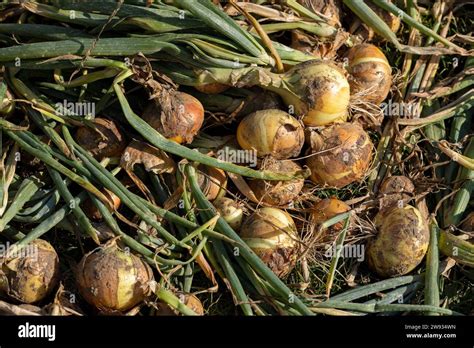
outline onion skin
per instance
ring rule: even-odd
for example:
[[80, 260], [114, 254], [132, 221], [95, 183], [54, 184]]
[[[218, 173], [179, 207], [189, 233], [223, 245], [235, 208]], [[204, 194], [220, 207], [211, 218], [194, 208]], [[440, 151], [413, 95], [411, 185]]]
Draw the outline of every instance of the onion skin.
[[368, 134], [364, 131], [360, 125], [353, 123], [343, 123], [324, 128], [320, 133], [313, 132], [311, 135], [311, 141], [312, 153], [316, 154], [307, 159], [307, 164], [311, 171], [311, 179], [314, 183], [337, 188], [341, 188], [354, 182], [362, 180], [366, 174], [371, 161], [373, 145]]
[[350, 103], [350, 87], [344, 71], [334, 64], [328, 62], [316, 60], [300, 63], [294, 67], [285, 74], [284, 81], [293, 88], [294, 94], [288, 94], [279, 92], [287, 106], [293, 105], [295, 109], [296, 114], [303, 115], [303, 123], [307, 126], [313, 127], [326, 125], [335, 122], [343, 122], [347, 120], [349, 103]]
[[427, 251], [429, 242], [429, 232], [428, 225], [419, 210], [409, 205], [407, 205], [401, 208], [397, 207], [380, 211], [375, 218], [375, 225], [378, 231], [377, 235], [369, 241], [367, 248], [368, 266], [381, 277], [392, 277], [401, 276], [407, 274], [417, 267], [423, 259]]
[[86, 301], [100, 310], [105, 312], [124, 311], [134, 307], [145, 299], [149, 292], [148, 284], [153, 278], [152, 272], [149, 266], [136, 256], [130, 253], [121, 250], [112, 242], [85, 255], [78, 266], [77, 277], [76, 279], [79, 291]]
[[21, 250], [19, 256], [6, 259], [0, 257], [0, 292], [4, 292], [11, 298], [21, 302], [30, 304], [43, 300], [55, 288], [58, 282], [59, 274], [59, 262], [58, 255], [50, 243], [40, 239], [32, 241], [27, 247], [29, 249], [24, 251], [24, 256]]
[[301, 151], [304, 141], [304, 131], [302, 126], [295, 118], [283, 111], [275, 109], [268, 109], [253, 113], [245, 117], [240, 123], [237, 130], [237, 140], [240, 146], [246, 150], [256, 150], [258, 157], [271, 156], [277, 159], [285, 159], [299, 155]]
[[[162, 135], [170, 140], [180, 143], [191, 143], [195, 135], [199, 132], [204, 120], [204, 108], [198, 99], [186, 93], [175, 91], [159, 103], [154, 100], [149, 103], [142, 116], [145, 121]], [[165, 104], [166, 108], [163, 108], [160, 103]]]
[[[276, 206], [282, 206], [288, 204], [296, 199], [304, 186], [304, 178], [285, 181], [271, 181], [255, 179], [248, 182], [249, 187], [251, 188], [257, 198], [261, 201], [269, 205]], [[278, 160], [272, 160], [259, 167], [260, 170], [266, 170], [282, 174], [300, 171], [303, 169], [296, 163], [289, 160], [282, 161]]]
[[[320, 201], [315, 204], [311, 210], [311, 222], [317, 226], [321, 224], [335, 216], [346, 212], [351, 210], [350, 206], [342, 201], [335, 198], [328, 198]], [[341, 232], [344, 226], [344, 221], [341, 221], [324, 230], [324, 234], [321, 240], [325, 242], [334, 241], [338, 233]]]
[[360, 99], [379, 105], [386, 99], [390, 90], [392, 83], [391, 68], [389, 63], [383, 52], [375, 46], [370, 44], [359, 44], [350, 49], [347, 55], [348, 61], [348, 70], [350, 74], [349, 82], [352, 94], [361, 93]]
[[76, 142], [92, 154], [96, 159], [100, 160], [106, 157], [120, 157], [127, 144], [124, 137], [120, 131], [119, 128], [115, 122], [111, 120], [103, 118], [97, 118], [92, 121], [98, 130], [95, 130], [85, 126], [79, 128], [76, 133]]
[[282, 210], [275, 208], [264, 207], [260, 209], [246, 219], [241, 227], [240, 236], [248, 245], [276, 275], [282, 278], [291, 271], [296, 262], [297, 246], [297, 234], [296, 227], [293, 220], [289, 214]]
[[230, 88], [231, 87], [224, 84], [218, 83], [209, 83], [207, 84], [197, 85], [193, 87], [200, 92], [207, 94], [218, 94], [223, 92]]
[[414, 183], [408, 178], [404, 176], [392, 176], [385, 179], [382, 183], [380, 187], [379, 192], [383, 195], [380, 199], [380, 210], [390, 207], [397, 206], [402, 204], [402, 206], [406, 203], [412, 198], [411, 194], [415, 191]]
[[213, 204], [216, 209], [221, 216], [229, 225], [234, 231], [238, 231], [242, 223], [243, 217], [243, 208], [239, 203], [232, 199], [225, 197], [220, 197], [213, 202]]
[[224, 196], [226, 192], [227, 182], [227, 177], [226, 172], [218, 168], [201, 165], [198, 168], [197, 176], [197, 180], [202, 192], [203, 192], [208, 200], [211, 201]]

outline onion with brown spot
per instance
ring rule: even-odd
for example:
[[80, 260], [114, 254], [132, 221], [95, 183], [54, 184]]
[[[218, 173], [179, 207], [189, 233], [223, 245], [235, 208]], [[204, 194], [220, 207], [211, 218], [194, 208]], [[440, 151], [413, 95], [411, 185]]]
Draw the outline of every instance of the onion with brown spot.
[[275, 109], [268, 109], [253, 113], [245, 117], [240, 123], [237, 130], [237, 140], [240, 146], [246, 150], [255, 150], [258, 157], [271, 156], [277, 159], [285, 159], [299, 155], [304, 142], [304, 131], [300, 122], [290, 115], [283, 111]]
[[314, 183], [340, 188], [363, 179], [367, 172], [371, 161], [373, 145], [368, 134], [364, 131], [360, 125], [353, 123], [343, 123], [327, 127], [318, 132], [312, 132], [310, 138], [312, 155], [307, 159], [307, 164], [311, 171], [311, 178]]
[[214, 206], [223, 219], [228, 223], [230, 227], [236, 231], [239, 230], [242, 223], [243, 217], [243, 208], [241, 204], [232, 199], [226, 197], [222, 197], [216, 199], [213, 203]]
[[296, 227], [294, 221], [288, 213], [282, 210], [275, 208], [265, 207], [258, 210], [246, 219], [241, 227], [240, 236], [248, 245], [277, 276], [283, 277], [291, 271], [296, 263], [298, 247], [298, 237]]
[[402, 207], [409, 202], [415, 189], [413, 182], [408, 178], [404, 176], [392, 176], [385, 179], [380, 186], [379, 192], [382, 196], [380, 198], [379, 209], [383, 210], [389, 207], [396, 206]]
[[153, 274], [149, 266], [136, 256], [117, 247], [115, 240], [104, 246], [96, 249], [83, 257], [78, 267], [76, 279], [79, 291], [86, 301], [100, 310], [106, 312], [121, 311], [125, 311], [137, 305], [145, 299], [149, 292], [149, 283], [153, 278]]

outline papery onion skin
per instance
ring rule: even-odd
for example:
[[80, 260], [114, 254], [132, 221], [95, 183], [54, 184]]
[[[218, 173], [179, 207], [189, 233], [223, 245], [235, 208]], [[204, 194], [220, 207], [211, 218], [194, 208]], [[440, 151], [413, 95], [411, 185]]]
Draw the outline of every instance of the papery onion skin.
[[240, 123], [237, 130], [237, 140], [240, 146], [246, 150], [255, 150], [258, 157], [271, 156], [277, 159], [285, 159], [299, 155], [304, 142], [304, 131], [300, 122], [290, 115], [283, 111], [275, 109], [268, 109], [253, 113], [245, 117]]
[[294, 222], [290, 215], [284, 211], [276, 208], [265, 207], [258, 210], [246, 219], [242, 225], [240, 233], [241, 237], [248, 245], [278, 277], [283, 277], [289, 273], [296, 263], [298, 244], [296, 227]]
[[44, 299], [56, 287], [59, 277], [59, 261], [57, 253], [50, 243], [41, 239], [36, 239], [10, 258], [0, 257], [0, 293], [4, 292], [11, 298], [24, 303], [35, 303]]
[[331, 187], [340, 188], [352, 183], [363, 179], [367, 172], [371, 161], [373, 145], [368, 134], [364, 131], [360, 125], [353, 123], [343, 123], [324, 128], [320, 133], [312, 132], [311, 139], [312, 154], [307, 160], [307, 164], [311, 171], [311, 179], [314, 183], [322, 185], [327, 185]]
[[209, 201], [212, 201], [216, 199], [224, 196], [226, 192], [227, 182], [227, 177], [226, 172], [218, 168], [202, 165], [198, 166], [197, 179], [199, 185], [201, 190]]
[[[318, 202], [312, 207], [311, 212], [311, 217], [310, 219], [311, 223], [318, 227], [320, 225], [326, 221], [338, 215], [347, 212], [352, 208], [344, 202], [336, 198], [328, 198], [322, 200]], [[345, 223], [346, 222], [342, 221], [335, 224], [324, 230], [320, 241], [327, 242], [333, 242], [337, 236], [339, 232], [341, 232]]]
[[401, 208], [397, 207], [384, 210], [378, 213], [374, 221], [378, 232], [376, 236], [369, 240], [367, 247], [368, 266], [381, 277], [392, 277], [401, 276], [409, 273], [421, 263], [427, 251], [429, 242], [429, 232], [428, 225], [419, 210], [412, 206], [408, 205]]
[[317, 60], [311, 60], [297, 65], [290, 70], [285, 75], [284, 80], [291, 88], [294, 94], [284, 93], [280, 91], [280, 93], [287, 106], [294, 106], [297, 115], [303, 115], [303, 123], [307, 126], [313, 127], [325, 125], [336, 122], [343, 122], [347, 120], [349, 103], [350, 103], [350, 87], [344, 71], [333, 63]]
[[[178, 143], [191, 143], [194, 137], [199, 131], [202, 126], [204, 119], [204, 109], [199, 100], [189, 94], [177, 91], [167, 95], [166, 99], [159, 102], [153, 100], [150, 102], [144, 111], [142, 118], [152, 127], [165, 137]], [[166, 109], [164, 109], [160, 103], [166, 103]]]
[[[283, 181], [269, 181], [256, 179], [254, 180], [249, 180], [248, 184], [254, 193], [256, 198], [267, 204], [274, 206], [282, 206], [288, 204], [296, 199], [300, 193], [304, 185], [304, 178], [299, 178], [299, 179]], [[288, 160], [280, 161], [282, 160], [270, 160], [260, 166], [259, 170], [267, 170], [273, 172], [285, 174], [301, 171], [303, 169], [296, 162]]]
[[149, 291], [148, 284], [153, 278], [153, 274], [149, 266], [136, 256], [120, 249], [114, 243], [110, 243], [85, 255], [78, 266], [77, 275], [76, 279], [79, 291], [86, 301], [100, 310], [104, 312], [125, 311], [137, 305], [145, 299]]
[[115, 121], [103, 118], [96, 118], [92, 121], [97, 129], [97, 130], [84, 126], [79, 128], [76, 133], [76, 142], [92, 154], [96, 159], [100, 160], [106, 157], [120, 157], [127, 144], [126, 140]]
[[352, 94], [360, 93], [360, 99], [379, 105], [386, 99], [390, 91], [392, 83], [391, 71], [391, 67], [383, 52], [375, 46], [370, 44], [360, 44], [351, 48], [347, 54], [348, 62], [348, 70], [350, 74], [349, 81]]
[[411, 194], [416, 190], [413, 183], [408, 177], [402, 176], [392, 176], [385, 179], [380, 185], [379, 192], [381, 194], [379, 206], [380, 211], [389, 207], [398, 206], [402, 207], [404, 204], [408, 203], [412, 196]]
[[216, 209], [221, 216], [229, 225], [234, 231], [238, 231], [242, 223], [243, 217], [243, 208], [239, 203], [232, 199], [225, 197], [220, 197], [213, 202], [213, 204]]

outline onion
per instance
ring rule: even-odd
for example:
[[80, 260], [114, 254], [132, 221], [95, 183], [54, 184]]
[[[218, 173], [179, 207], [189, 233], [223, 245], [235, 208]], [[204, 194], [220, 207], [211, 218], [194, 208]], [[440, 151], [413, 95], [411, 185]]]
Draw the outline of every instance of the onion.
[[232, 199], [226, 197], [217, 198], [213, 203], [214, 206], [223, 219], [229, 224], [231, 228], [237, 231], [239, 230], [242, 222], [243, 216], [243, 208], [239, 203]]
[[[269, 181], [256, 179], [249, 181], [249, 185], [257, 198], [263, 202], [270, 205], [279, 206], [285, 205], [295, 200], [301, 191], [304, 185], [304, 178], [285, 181]], [[303, 169], [296, 163], [289, 160], [279, 161], [281, 160], [269, 160], [259, 167], [262, 170], [266, 170], [277, 173], [286, 174], [300, 171]]]
[[391, 72], [391, 68], [389, 63], [383, 52], [375, 46], [370, 44], [359, 44], [350, 49], [347, 55], [348, 61], [348, 70], [351, 75], [349, 79], [352, 94], [360, 93], [360, 98], [365, 101], [371, 102], [378, 105], [385, 100], [390, 90], [392, 82]]
[[222, 170], [218, 168], [202, 165], [198, 165], [197, 180], [202, 191], [205, 195], [208, 200], [212, 201], [216, 199], [225, 195], [227, 183], [227, 177], [226, 173]]
[[281, 95], [286, 104], [295, 108], [295, 112], [299, 115], [304, 115], [303, 119], [303, 123], [308, 126], [320, 126], [329, 124], [335, 122], [342, 122], [346, 120], [348, 115], [348, 108], [350, 100], [350, 87], [345, 75], [344, 71], [332, 63], [315, 60], [300, 63], [284, 74], [283, 81], [291, 91], [291, 93], [284, 89], [274, 89], [275, 92]]
[[[82, 205], [81, 207], [86, 215], [91, 219], [99, 221], [103, 219], [102, 215], [99, 210], [93, 202], [89, 199], [87, 199]], [[112, 203], [115, 210], [117, 210], [120, 208], [121, 202], [120, 198], [112, 192], [106, 189], [105, 188], [102, 192]]]
[[97, 118], [92, 121], [97, 129], [95, 129], [85, 126], [79, 128], [76, 133], [76, 139], [77, 143], [90, 152], [96, 159], [100, 160], [106, 157], [120, 157], [127, 144], [124, 137], [120, 131], [119, 128], [115, 122], [111, 120], [103, 118]]
[[379, 190], [382, 195], [383, 195], [380, 199], [380, 210], [390, 207], [400, 205], [400, 201], [403, 204], [407, 203], [411, 198], [411, 195], [415, 189], [413, 182], [408, 178], [404, 176], [392, 176], [385, 179], [382, 183]]
[[16, 102], [14, 101], [14, 97], [11, 92], [7, 89], [5, 95], [3, 99], [0, 103], [0, 117], [7, 118], [12, 114], [15, 108]]
[[297, 232], [295, 224], [290, 215], [284, 211], [276, 208], [265, 207], [258, 210], [246, 219], [241, 228], [240, 235], [249, 246], [277, 276], [282, 277], [288, 274], [294, 266], [296, 262], [297, 246]]
[[142, 118], [165, 137], [178, 143], [190, 143], [199, 131], [204, 121], [204, 108], [198, 99], [186, 93], [175, 91], [170, 93], [168, 97], [160, 99], [160, 101], [154, 100], [149, 103], [144, 112]]
[[[320, 201], [315, 204], [311, 210], [311, 222], [317, 226], [321, 225], [321, 224], [335, 216], [346, 212], [352, 209], [347, 204], [340, 200], [335, 198], [328, 198]], [[324, 231], [324, 235], [322, 238], [323, 241], [328, 242], [333, 242], [338, 233], [342, 231], [344, 224], [343, 220], [333, 225]]]
[[380, 211], [377, 215], [374, 222], [378, 232], [376, 236], [369, 241], [367, 249], [368, 263], [369, 267], [379, 275], [383, 277], [392, 277], [404, 275], [412, 271], [421, 262], [427, 251], [429, 242], [429, 231], [427, 223], [423, 217], [419, 210], [409, 205], [402, 207], [397, 207], [391, 208]]
[[57, 285], [59, 273], [59, 261], [57, 253], [49, 243], [40, 239], [36, 239], [10, 257], [6, 256], [0, 258], [0, 290], [11, 298], [24, 303], [35, 303], [45, 298]]
[[136, 256], [128, 252], [119, 249], [114, 241], [85, 255], [79, 264], [76, 278], [79, 291], [86, 301], [100, 310], [105, 312], [124, 311], [134, 307], [145, 299], [149, 292], [148, 284], [153, 278], [153, 274], [149, 266]]
[[201, 92], [207, 94], [218, 94], [223, 92], [227, 90], [227, 89], [231, 87], [224, 84], [218, 83], [207, 83], [209, 84], [196, 85], [195, 88], [196, 89]]
[[343, 123], [324, 128], [320, 133], [314, 132], [311, 135], [311, 146], [313, 155], [307, 159], [307, 164], [311, 171], [311, 177], [312, 181], [318, 184], [325, 184], [333, 187], [340, 188], [364, 178], [371, 162], [372, 149], [373, 145], [368, 134], [364, 131], [360, 125], [353, 123]]
[[296, 119], [285, 112], [275, 109], [268, 109], [253, 113], [245, 117], [240, 123], [237, 130], [237, 141], [242, 148], [248, 150], [256, 150], [257, 156], [261, 157], [270, 155], [278, 159], [284, 159], [297, 156], [300, 152], [304, 142], [304, 131], [302, 126]]

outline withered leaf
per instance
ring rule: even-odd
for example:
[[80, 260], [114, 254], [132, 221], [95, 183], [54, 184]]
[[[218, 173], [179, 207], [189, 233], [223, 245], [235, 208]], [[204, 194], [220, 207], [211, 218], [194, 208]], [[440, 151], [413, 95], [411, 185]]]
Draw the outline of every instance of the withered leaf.
[[156, 174], [169, 173], [173, 173], [176, 167], [175, 162], [164, 152], [146, 143], [134, 140], [127, 146], [127, 147], [123, 153], [120, 163], [121, 168], [132, 171], [135, 164], [141, 164], [145, 167], [146, 171], [150, 171]]

